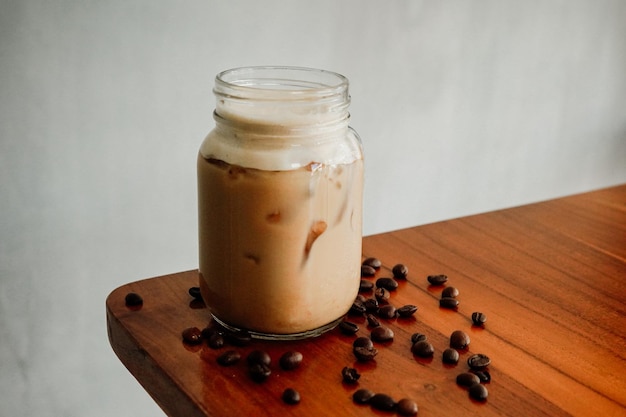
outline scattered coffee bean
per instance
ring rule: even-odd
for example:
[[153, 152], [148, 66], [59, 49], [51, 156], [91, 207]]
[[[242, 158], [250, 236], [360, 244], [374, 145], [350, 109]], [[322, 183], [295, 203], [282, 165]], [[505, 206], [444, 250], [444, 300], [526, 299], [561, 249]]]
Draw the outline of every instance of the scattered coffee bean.
[[459, 303], [460, 302], [456, 299], [451, 297], [444, 297], [439, 300], [439, 303], [440, 307], [450, 309], [454, 309], [458, 307]]
[[342, 378], [344, 382], [348, 384], [352, 384], [356, 383], [359, 379], [360, 378], [360, 374], [358, 372], [355, 368], [348, 367], [344, 367], [342, 370]]
[[472, 371], [480, 380], [481, 383], [490, 383], [491, 379], [491, 377], [489, 371], [483, 370], [475, 370], [477, 371]]
[[225, 337], [228, 342], [233, 345], [238, 346], [246, 346], [250, 344], [252, 339], [251, 334], [247, 331], [242, 330], [234, 332], [229, 332], [225, 333]]
[[362, 265], [361, 268], [361, 276], [364, 277], [370, 277], [375, 275], [376, 271], [376, 269], [368, 265]]
[[448, 287], [444, 288], [441, 294], [441, 297], [444, 298], [456, 298], [459, 294], [459, 292], [457, 288], [453, 287]]
[[364, 301], [364, 305], [366, 309], [367, 312], [372, 313], [377, 313], [379, 307], [379, 303], [377, 299], [375, 298], [370, 298]]
[[286, 389], [285, 389], [282, 395], [282, 400], [287, 404], [293, 405], [298, 404], [301, 400], [301, 398], [299, 392], [292, 388], [288, 388]]
[[483, 326], [487, 319], [486, 315], [480, 312], [473, 312], [471, 317], [472, 321], [475, 326]]
[[226, 366], [231, 366], [237, 363], [241, 358], [241, 357], [240, 353], [234, 350], [228, 350], [217, 357], [217, 361], [219, 365]]
[[225, 343], [225, 341], [223, 335], [217, 332], [211, 334], [208, 338], [206, 338], [208, 346], [213, 349], [218, 349], [223, 347]]
[[467, 361], [468, 366], [473, 370], [481, 370], [489, 365], [490, 365], [491, 361], [489, 357], [487, 355], [481, 354], [475, 354], [471, 356], [470, 356]]
[[191, 286], [188, 290], [189, 295], [195, 299], [200, 301], [201, 299], [202, 301], [202, 295], [200, 291], [200, 288], [196, 286], [192, 287]]
[[297, 351], [287, 351], [280, 357], [279, 362], [280, 366], [285, 370], [292, 370], [298, 368], [303, 360], [303, 354]]
[[369, 326], [373, 327], [377, 327], [380, 326], [380, 321], [372, 314], [367, 314], [366, 318]]
[[387, 289], [383, 288], [377, 288], [375, 291], [375, 296], [378, 302], [384, 304], [388, 303], [388, 301], [390, 297], [390, 293]]
[[467, 348], [470, 343], [470, 339], [468, 334], [461, 330], [453, 331], [450, 337], [450, 347], [456, 349], [462, 350]]
[[396, 403], [393, 398], [388, 395], [380, 393], [376, 393], [373, 397], [370, 398], [369, 403], [372, 407], [378, 410], [383, 411], [392, 411], [396, 408]]
[[349, 311], [350, 314], [355, 315], [361, 315], [365, 314], [367, 310], [366, 309], [364, 302], [359, 300], [360, 299], [356, 299], [353, 303]]
[[375, 394], [374, 392], [368, 389], [363, 388], [356, 391], [355, 391], [352, 397], [354, 402], [358, 404], [364, 404], [368, 403]]
[[396, 410], [399, 415], [404, 416], [414, 416], [418, 414], [418, 407], [416, 402], [412, 400], [407, 398], [402, 398], [404, 399], [399, 400], [396, 406]]
[[250, 365], [248, 369], [251, 379], [256, 382], [260, 383], [266, 380], [271, 374], [271, 370], [269, 366], [263, 363], [255, 363]]
[[261, 364], [268, 366], [270, 366], [271, 362], [271, 357], [267, 352], [259, 350], [254, 350], [249, 353], [247, 357], [247, 361], [248, 365]]
[[432, 357], [434, 353], [434, 348], [432, 344], [425, 340], [419, 341], [413, 344], [411, 348], [412, 353], [415, 355], [423, 358]]
[[343, 334], [349, 335], [353, 335], [358, 332], [359, 328], [359, 326], [353, 322], [347, 321], [343, 320], [345, 321], [340, 322], [338, 327]]
[[487, 389], [484, 385], [480, 384], [473, 384], [469, 389], [469, 394], [472, 399], [479, 401], [484, 401], [487, 399], [488, 395], [488, 391]]
[[125, 297], [125, 305], [128, 307], [135, 307], [142, 306], [143, 302], [143, 298], [138, 294], [133, 292], [129, 292]]
[[426, 278], [431, 285], [438, 286], [442, 285], [446, 283], [448, 279], [447, 275], [441, 274], [437, 275], [430, 275]]
[[355, 347], [353, 350], [354, 355], [358, 361], [365, 362], [370, 361], [374, 359], [378, 352], [377, 348], [371, 347], [373, 348], [359, 347]]
[[375, 284], [377, 288], [383, 288], [389, 291], [395, 291], [398, 287], [399, 285], [397, 281], [392, 278], [387, 277], [384, 277], [377, 279]]
[[370, 258], [366, 258], [362, 263], [362, 265], [367, 265], [375, 269], [379, 269], [382, 265], [382, 263], [380, 260], [380, 259], [373, 257], [368, 257]]
[[413, 333], [411, 337], [411, 343], [414, 344], [420, 341], [425, 341], [427, 340], [427, 336], [425, 334], [417, 333]]
[[456, 383], [461, 386], [466, 387], [470, 387], [476, 384], [480, 384], [480, 380], [479, 377], [472, 373], [466, 372], [458, 375], [457, 375], [456, 379]]
[[371, 339], [376, 342], [387, 342], [393, 340], [394, 336], [394, 332], [390, 328], [383, 326], [378, 326], [371, 331]]
[[399, 317], [407, 318], [412, 316], [417, 312], [418, 308], [417, 306], [413, 305], [405, 305], [397, 309], [397, 313]]
[[200, 329], [196, 327], [190, 327], [185, 329], [184, 329], [182, 333], [182, 338], [185, 343], [193, 345], [198, 344], [202, 342], [202, 333]]
[[378, 317], [385, 319], [392, 319], [396, 317], [397, 313], [397, 312], [396, 308], [392, 305], [388, 304], [383, 306], [378, 309]]
[[363, 295], [358, 293], [355, 299], [355, 300], [362, 303], [366, 303], [364, 302], [368, 299]]
[[370, 338], [363, 336], [356, 338], [353, 342], [353, 348], [355, 348], [360, 347], [369, 349], [374, 347], [372, 340]]
[[443, 363], [450, 364], [457, 364], [460, 356], [457, 350], [450, 348], [449, 348], [443, 351], [442, 358]]
[[359, 287], [359, 292], [367, 292], [372, 291], [374, 287], [374, 282], [362, 279], [361, 279]]
[[406, 265], [402, 264], [396, 264], [392, 269], [393, 276], [397, 279], [406, 279], [408, 274], [408, 268]]
[[212, 336], [216, 334], [218, 334], [222, 335], [223, 333], [221, 330], [221, 328], [210, 325], [202, 329], [201, 334], [202, 332], [202, 337], [207, 340]]

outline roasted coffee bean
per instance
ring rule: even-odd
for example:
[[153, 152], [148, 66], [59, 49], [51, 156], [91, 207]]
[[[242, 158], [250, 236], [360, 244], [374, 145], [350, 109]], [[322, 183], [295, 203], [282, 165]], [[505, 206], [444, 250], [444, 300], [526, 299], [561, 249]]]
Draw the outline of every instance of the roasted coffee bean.
[[374, 359], [378, 352], [378, 350], [377, 349], [373, 347], [369, 348], [365, 347], [356, 347], [354, 348], [353, 349], [353, 353], [357, 360], [364, 362], [370, 361]]
[[373, 257], [369, 257], [362, 262], [362, 265], [367, 265], [373, 267], [371, 268], [379, 269], [382, 265], [382, 261], [381, 263], [380, 259]]
[[411, 343], [414, 344], [420, 341], [425, 341], [427, 340], [427, 336], [425, 334], [417, 333], [413, 333], [411, 337]]
[[411, 348], [412, 353], [417, 356], [425, 358], [433, 356], [434, 352], [434, 348], [432, 344], [425, 340], [419, 341], [413, 344]]
[[486, 315], [480, 312], [473, 312], [471, 317], [472, 321], [475, 326], [483, 326], [487, 319]]
[[398, 287], [399, 285], [397, 281], [392, 278], [387, 277], [383, 277], [377, 279], [375, 284], [377, 288], [384, 288], [389, 291], [395, 291]]
[[133, 292], [129, 292], [125, 297], [125, 305], [128, 307], [137, 307], [142, 306], [143, 302], [143, 298], [138, 294]]
[[397, 279], [406, 279], [408, 274], [408, 268], [406, 265], [402, 264], [396, 264], [392, 269], [393, 276]]
[[390, 293], [387, 289], [378, 287], [375, 291], [375, 297], [379, 303], [380, 304], [387, 304], [390, 297]]
[[342, 333], [348, 335], [352, 335], [358, 332], [359, 328], [359, 326], [353, 322], [347, 321], [343, 320], [345, 321], [340, 322], [338, 327]]
[[270, 366], [271, 362], [271, 356], [267, 352], [260, 350], [254, 350], [249, 353], [247, 357], [247, 361], [248, 365], [261, 364], [268, 366]]
[[356, 298], [354, 299], [358, 302], [365, 303], [365, 302], [367, 299], [364, 295], [360, 294], [357, 294]]
[[298, 368], [301, 364], [303, 357], [302, 353], [295, 351], [289, 351], [280, 356], [279, 362], [280, 366], [285, 370], [292, 370]]
[[228, 350], [217, 357], [217, 361], [219, 365], [226, 366], [230, 366], [236, 364], [241, 358], [241, 357], [240, 353], [234, 350]]
[[417, 312], [418, 308], [417, 306], [413, 305], [405, 305], [397, 309], [397, 313], [399, 317], [407, 318], [412, 316]]
[[363, 302], [358, 299], [356, 299], [353, 303], [349, 311], [350, 314], [355, 315], [361, 315], [365, 314], [367, 310], [366, 309], [364, 302]]
[[202, 300], [202, 295], [200, 291], [200, 288], [196, 286], [192, 287], [191, 286], [188, 290], [189, 295], [193, 297], [194, 299], [198, 300]]
[[369, 298], [364, 301], [364, 305], [366, 309], [367, 312], [371, 313], [375, 313], [377, 312], [379, 307], [379, 303], [377, 299], [375, 298]]
[[438, 286], [442, 285], [446, 283], [448, 279], [447, 275], [441, 274], [437, 275], [430, 275], [426, 278], [431, 285]]
[[344, 382], [348, 384], [352, 384], [356, 383], [359, 379], [360, 378], [360, 374], [358, 372], [355, 368], [348, 367], [344, 367], [342, 370], [342, 378]]
[[292, 388], [288, 388], [283, 391], [282, 398], [282, 400], [287, 404], [293, 405], [297, 404], [302, 400], [298, 391]]
[[379, 308], [377, 313], [379, 318], [387, 319], [391, 319], [395, 318], [397, 314], [397, 310], [394, 306], [389, 304], [390, 305], [385, 305]]
[[220, 327], [210, 325], [202, 329], [201, 334], [202, 332], [202, 337], [207, 340], [212, 336], [215, 334], [218, 334], [223, 335], [223, 332], [222, 332]]
[[457, 375], [456, 379], [456, 383], [461, 386], [465, 387], [469, 387], [473, 385], [481, 383], [479, 377], [472, 373], [466, 372], [458, 375]]
[[271, 370], [269, 366], [263, 363], [254, 363], [248, 367], [248, 371], [250, 376], [253, 381], [260, 383], [266, 380], [271, 374]]
[[182, 333], [182, 338], [185, 343], [194, 345], [202, 342], [202, 334], [200, 329], [196, 327], [191, 327], [184, 329]]
[[396, 403], [393, 398], [388, 395], [380, 393], [376, 393], [373, 397], [370, 398], [369, 403], [372, 407], [378, 410], [383, 411], [392, 411], [396, 408]]
[[251, 335], [248, 331], [242, 330], [232, 332], [228, 332], [224, 335], [227, 341], [231, 344], [237, 346], [245, 346], [249, 345], [252, 339]]
[[490, 365], [491, 361], [489, 357], [487, 355], [481, 354], [475, 354], [471, 356], [470, 356], [467, 361], [468, 366], [473, 370], [481, 370], [489, 365]]
[[393, 340], [394, 336], [394, 332], [390, 328], [383, 326], [378, 326], [371, 331], [371, 339], [376, 342], [387, 342]]
[[361, 268], [361, 276], [364, 277], [371, 277], [375, 275], [376, 271], [376, 269], [368, 265], [362, 265]]
[[374, 347], [372, 340], [368, 337], [362, 336], [356, 338], [353, 342], [353, 348], [360, 347], [370, 348]]
[[490, 373], [488, 371], [484, 370], [475, 370], [477, 371], [472, 371], [480, 380], [481, 383], [490, 383], [491, 379]]
[[380, 326], [380, 321], [372, 314], [367, 314], [366, 318], [369, 326], [373, 327], [377, 327]]
[[454, 309], [458, 307], [459, 303], [460, 302], [456, 299], [451, 297], [444, 297], [439, 300], [439, 303], [440, 307], [450, 309]]
[[359, 292], [367, 292], [372, 291], [374, 287], [374, 282], [362, 279], [361, 278], [359, 288]]
[[448, 287], [444, 288], [441, 294], [441, 297], [444, 298], [456, 298], [459, 294], [459, 292], [457, 288], [453, 287]]
[[208, 338], [206, 338], [208, 346], [213, 349], [218, 349], [223, 347], [225, 343], [225, 341], [223, 335], [217, 332], [211, 334]]
[[396, 411], [399, 415], [404, 416], [414, 416], [418, 414], [418, 407], [416, 402], [408, 398], [400, 399], [396, 405]]
[[442, 359], [443, 363], [450, 364], [457, 364], [459, 360], [460, 355], [459, 355], [458, 351], [452, 348], [445, 349], [442, 355]]
[[455, 330], [457, 331], [453, 331], [450, 337], [450, 347], [456, 349], [462, 350], [467, 348], [470, 343], [469, 335], [463, 331], [459, 330]]
[[469, 388], [469, 394], [472, 399], [479, 401], [484, 401], [487, 399], [488, 395], [488, 391], [486, 387], [484, 385], [480, 384], [475, 384], [470, 387]]
[[352, 397], [354, 402], [358, 404], [364, 404], [368, 403], [375, 394], [374, 392], [368, 389], [362, 388], [354, 392], [353, 396]]

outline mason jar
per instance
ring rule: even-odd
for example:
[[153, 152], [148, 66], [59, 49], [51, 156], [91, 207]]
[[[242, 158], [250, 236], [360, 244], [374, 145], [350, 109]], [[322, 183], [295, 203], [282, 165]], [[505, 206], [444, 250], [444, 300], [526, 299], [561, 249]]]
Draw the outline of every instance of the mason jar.
[[335, 327], [350, 308], [358, 292], [360, 278], [362, 223], [363, 157], [361, 142], [356, 132], [350, 127], [348, 80], [340, 74], [316, 69], [293, 67], [247, 67], [224, 71], [216, 76], [214, 90], [216, 105], [214, 113], [215, 126], [202, 143], [197, 160], [199, 228], [199, 287], [215, 321], [232, 331], [246, 330], [254, 337], [272, 339], [294, 339], [315, 336]]

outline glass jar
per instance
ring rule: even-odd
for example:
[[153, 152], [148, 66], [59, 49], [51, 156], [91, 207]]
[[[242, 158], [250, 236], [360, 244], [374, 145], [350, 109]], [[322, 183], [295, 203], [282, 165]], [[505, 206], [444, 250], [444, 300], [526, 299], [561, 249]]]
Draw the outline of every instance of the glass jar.
[[334, 327], [349, 310], [357, 294], [360, 281], [362, 226], [363, 156], [360, 138], [350, 126], [348, 80], [343, 76], [329, 71], [292, 67], [248, 67], [224, 71], [216, 76], [214, 91], [216, 97], [215, 126], [202, 143], [198, 157], [199, 254], [200, 287], [203, 297], [215, 320], [230, 330], [248, 330], [253, 337], [273, 339], [294, 339], [318, 335]]

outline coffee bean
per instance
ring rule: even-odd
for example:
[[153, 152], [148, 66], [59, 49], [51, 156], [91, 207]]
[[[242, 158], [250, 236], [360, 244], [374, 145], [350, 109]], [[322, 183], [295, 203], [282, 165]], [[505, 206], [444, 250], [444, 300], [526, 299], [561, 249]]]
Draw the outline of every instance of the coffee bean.
[[438, 286], [442, 285], [446, 283], [448, 279], [447, 275], [441, 274], [437, 275], [430, 275], [426, 278], [431, 285]]
[[432, 344], [425, 340], [419, 341], [413, 344], [411, 348], [412, 353], [417, 356], [425, 358], [433, 356], [434, 352], [434, 348]]
[[362, 265], [367, 265], [375, 269], [379, 269], [382, 265], [382, 263], [380, 260], [380, 259], [373, 257], [369, 257], [362, 262]]
[[362, 388], [354, 392], [353, 396], [352, 397], [354, 402], [358, 404], [364, 404], [368, 403], [375, 394], [374, 392], [368, 389]]
[[182, 338], [185, 343], [194, 345], [202, 342], [202, 334], [200, 329], [196, 327], [191, 327], [183, 330], [182, 334]]
[[414, 416], [418, 414], [418, 407], [415, 401], [407, 398], [402, 398], [404, 399], [399, 400], [396, 406], [396, 410], [399, 415], [406, 416]]
[[406, 265], [402, 264], [396, 264], [392, 269], [393, 276], [397, 279], [406, 279], [406, 278], [408, 274], [408, 268]]
[[223, 347], [225, 343], [224, 337], [219, 333], [215, 333], [211, 334], [206, 340], [209, 347], [213, 349], [218, 349]]
[[380, 323], [378, 319], [372, 314], [367, 314], [366, 318], [369, 326], [373, 327], [377, 327], [380, 326]]
[[458, 375], [457, 375], [456, 379], [456, 383], [461, 386], [466, 387], [470, 387], [476, 384], [480, 384], [480, 380], [479, 377], [472, 373], [466, 372]]
[[344, 382], [348, 384], [352, 384], [356, 383], [359, 379], [360, 378], [360, 374], [358, 372], [355, 368], [348, 367], [344, 367], [342, 370], [342, 378]]
[[196, 286], [192, 287], [191, 286], [188, 290], [189, 295], [193, 297], [194, 299], [198, 300], [202, 300], [202, 295], [200, 291], [200, 288]]
[[279, 362], [280, 366], [285, 370], [292, 370], [298, 368], [303, 360], [303, 356], [300, 352], [296, 351], [287, 351], [280, 357]]
[[488, 395], [488, 391], [487, 389], [484, 385], [480, 384], [473, 384], [469, 389], [469, 394], [472, 399], [479, 401], [484, 401], [487, 399]]
[[399, 285], [397, 281], [392, 278], [387, 277], [383, 277], [376, 280], [376, 287], [381, 288], [383, 288], [389, 291], [395, 291], [398, 287]]
[[380, 318], [387, 319], [392, 319], [396, 317], [397, 313], [397, 312], [396, 308], [392, 305], [386, 305], [379, 308], [377, 313]]
[[370, 338], [363, 336], [356, 338], [353, 342], [353, 348], [361, 347], [370, 349], [374, 347], [372, 340]]
[[356, 299], [353, 303], [349, 311], [350, 314], [355, 315], [361, 315], [365, 314], [367, 310], [366, 309], [364, 302], [363, 302], [358, 299]]
[[413, 305], [405, 305], [397, 309], [397, 313], [400, 317], [407, 318], [412, 316], [417, 312], [418, 308], [417, 306]]
[[361, 268], [361, 276], [364, 277], [370, 277], [375, 275], [376, 271], [376, 269], [368, 265], [362, 265]]
[[491, 379], [490, 373], [488, 371], [484, 370], [475, 370], [477, 371], [472, 371], [480, 380], [481, 383], [490, 383]]
[[425, 334], [417, 333], [413, 333], [411, 337], [411, 343], [414, 344], [420, 341], [425, 341], [427, 340], [427, 336]]
[[252, 380], [258, 383], [265, 381], [271, 374], [271, 370], [269, 366], [263, 363], [255, 363], [250, 365], [248, 369], [249, 374]]
[[376, 393], [373, 397], [370, 398], [369, 402], [372, 407], [378, 410], [383, 411], [392, 411], [396, 408], [396, 404], [392, 397], [388, 395], [380, 393]]
[[375, 296], [378, 302], [384, 304], [388, 303], [388, 301], [390, 297], [390, 293], [387, 289], [378, 287], [375, 291]]
[[362, 279], [361, 278], [359, 288], [359, 292], [367, 292], [372, 291], [374, 287], [374, 282]]
[[375, 298], [369, 298], [364, 301], [364, 305], [366, 309], [367, 312], [371, 313], [375, 313], [377, 312], [379, 307], [379, 303], [377, 299]]
[[125, 305], [128, 307], [137, 307], [142, 306], [143, 302], [143, 298], [138, 294], [133, 292], [129, 292], [125, 297]]
[[249, 353], [247, 357], [247, 361], [248, 365], [261, 364], [268, 366], [270, 366], [271, 362], [271, 357], [267, 352], [259, 350], [254, 350]]
[[235, 364], [240, 360], [241, 356], [239, 352], [232, 350], [228, 350], [217, 357], [217, 361], [219, 365], [226, 366], [230, 366]]
[[471, 356], [470, 356], [467, 361], [469, 367], [473, 370], [481, 370], [489, 365], [491, 362], [490, 358], [486, 355], [482, 354], [475, 354]]
[[387, 342], [393, 340], [394, 336], [394, 332], [391, 329], [384, 326], [380, 326], [375, 328], [371, 331], [371, 339], [376, 342]]
[[345, 321], [340, 322], [338, 327], [342, 333], [348, 335], [352, 335], [358, 332], [359, 328], [359, 326], [353, 322], [347, 321], [343, 320]]
[[450, 348], [449, 348], [443, 351], [442, 358], [443, 363], [450, 364], [457, 364], [460, 356], [457, 350]]
[[285, 389], [282, 395], [282, 400], [287, 404], [293, 405], [298, 404], [301, 400], [301, 398], [299, 392], [292, 388], [288, 388], [286, 389]]
[[354, 355], [358, 361], [365, 362], [370, 361], [374, 359], [378, 352], [376, 348], [372, 347], [373, 348], [359, 347], [354, 347], [353, 350]]
[[457, 288], [453, 287], [448, 287], [444, 288], [441, 294], [441, 297], [444, 298], [456, 298], [459, 294], [459, 292]]
[[483, 326], [487, 319], [486, 315], [480, 312], [473, 312], [471, 317], [472, 321], [475, 326]]
[[225, 333], [225, 337], [228, 342], [233, 345], [238, 346], [245, 346], [249, 345], [252, 339], [251, 335], [248, 331], [244, 330], [240, 330], [238, 331]]
[[444, 297], [439, 300], [439, 303], [440, 307], [448, 309], [454, 309], [458, 307], [459, 303], [457, 299], [449, 297]]
[[450, 337], [450, 347], [456, 349], [462, 350], [467, 348], [470, 343], [469, 335], [463, 331], [459, 330], [455, 330], [457, 331], [453, 331]]

